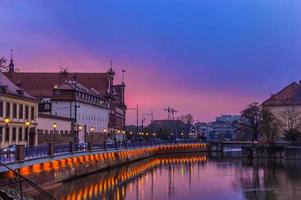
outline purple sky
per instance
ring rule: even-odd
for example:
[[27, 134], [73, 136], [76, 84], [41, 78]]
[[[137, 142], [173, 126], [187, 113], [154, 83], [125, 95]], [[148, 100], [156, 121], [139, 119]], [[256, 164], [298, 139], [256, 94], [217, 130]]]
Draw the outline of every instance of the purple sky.
[[[0, 5], [0, 56], [9, 57], [10, 49], [14, 49], [15, 62], [20, 71], [58, 71], [60, 65], [67, 66], [70, 71], [94, 71], [101, 72], [106, 70], [110, 59], [113, 59], [114, 68], [118, 75], [115, 82], [120, 82], [122, 69], [126, 69], [127, 95], [127, 105], [133, 108], [138, 102], [143, 114], [154, 110], [155, 118], [167, 117], [163, 109], [169, 105], [177, 109], [179, 114], [192, 113], [197, 120], [209, 121], [219, 114], [236, 114], [248, 104], [254, 101], [260, 102], [289, 83], [301, 79], [301, 0], [214, 0], [116, 0], [112, 1], [98, 0], [81, 1], [23, 0], [1, 0]], [[128, 111], [128, 122], [133, 123], [135, 115], [133, 111]]]

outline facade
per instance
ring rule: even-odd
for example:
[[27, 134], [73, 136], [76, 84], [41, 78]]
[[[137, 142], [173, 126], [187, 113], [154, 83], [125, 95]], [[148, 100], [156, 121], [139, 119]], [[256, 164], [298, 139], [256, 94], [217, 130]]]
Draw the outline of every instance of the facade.
[[218, 117], [217, 117], [215, 121], [211, 122], [208, 123], [208, 131], [207, 140], [212, 141], [228, 140], [232, 140], [235, 136], [236, 134], [236, 130], [234, 126], [234, 123], [240, 120], [240, 116], [236, 115], [222, 115]]
[[[69, 118], [62, 117], [51, 115], [39, 113], [38, 115], [37, 122], [37, 127], [36, 127], [38, 135], [38, 145], [46, 144], [50, 142], [61, 143], [68, 143], [73, 141], [73, 139], [71, 129], [71, 119]], [[55, 124], [55, 129], [54, 127]]]
[[3, 73], [0, 73], [0, 147], [3, 148], [13, 144], [23, 144], [28, 145], [37, 145], [38, 139], [36, 132], [37, 119], [38, 109], [38, 101], [22, 89], [13, 84]]
[[193, 139], [203, 138], [207, 138], [208, 134], [208, 124], [204, 122], [198, 122], [194, 124], [190, 129], [189, 137]]
[[77, 138], [79, 143], [87, 142], [88, 135], [94, 134], [93, 137], [94, 141], [103, 142], [108, 132], [109, 118], [110, 115], [109, 104], [97, 91], [93, 89], [89, 89], [80, 83], [73, 81], [66, 81], [60, 85], [56, 85], [53, 90], [53, 96], [51, 100], [52, 106], [52, 115], [59, 116], [72, 119], [74, 129], [77, 134], [76, 138]]
[[66, 80], [68, 81], [70, 80], [75, 81], [81, 84], [87, 88], [92, 89], [96, 92], [109, 103], [110, 116], [109, 119], [109, 125], [108, 125], [111, 130], [118, 129], [124, 129], [125, 123], [125, 117], [126, 107], [124, 99], [125, 93], [125, 85], [123, 82], [120, 84], [114, 84], [114, 79], [115, 73], [111, 68], [105, 73], [71, 73], [65, 70], [58, 72], [50, 72], [52, 73], [44, 72], [16, 72], [13, 70], [11, 70], [5, 74], [13, 83], [24, 89], [31, 95], [39, 99], [40, 101], [39, 108], [39, 112], [51, 114], [53, 105], [51, 101], [53, 96], [53, 88], [57, 85], [64, 84]]
[[286, 129], [288, 124], [289, 117], [294, 115], [298, 118], [300, 118], [301, 110], [301, 82], [298, 83], [294, 82], [289, 85], [275, 94], [272, 94], [271, 97], [262, 103], [262, 106], [269, 109], [273, 114], [281, 123], [283, 129]]

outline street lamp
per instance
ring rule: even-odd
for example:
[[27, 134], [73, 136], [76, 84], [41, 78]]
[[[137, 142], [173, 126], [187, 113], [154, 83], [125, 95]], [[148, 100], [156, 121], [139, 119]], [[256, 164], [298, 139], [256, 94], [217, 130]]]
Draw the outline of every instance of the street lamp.
[[93, 139], [94, 135], [95, 128], [93, 127], [91, 127], [90, 132], [91, 130], [92, 138], [92, 142], [91, 140], [93, 146], [94, 139], [93, 141], [94, 137]]
[[26, 144], [29, 145], [28, 137], [29, 131], [30, 121], [25, 121], [25, 128], [26, 126], [25, 132], [25, 136]]
[[4, 122], [6, 126], [7, 128], [8, 126], [8, 125], [10, 122], [10, 118], [6, 117], [4, 120]]
[[57, 126], [57, 124], [55, 123], [52, 124], [53, 132], [53, 142], [55, 142], [55, 134]]

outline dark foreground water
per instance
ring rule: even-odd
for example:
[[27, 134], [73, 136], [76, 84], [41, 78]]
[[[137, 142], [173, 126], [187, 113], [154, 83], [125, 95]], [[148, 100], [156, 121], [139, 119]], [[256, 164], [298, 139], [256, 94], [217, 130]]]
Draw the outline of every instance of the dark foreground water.
[[[70, 200], [77, 199], [140, 200], [197, 200], [201, 199], [210, 200], [242, 200], [247, 199], [278, 200], [297, 200], [301, 199], [301, 163], [298, 161], [289, 161], [291, 162], [262, 160], [250, 162], [250, 160], [232, 159], [209, 158], [205, 155], [199, 154], [184, 154], [180, 155], [154, 157], [144, 160], [122, 167], [101, 172], [68, 182], [47, 191], [57, 199], [66, 199]], [[36, 195], [36, 199], [40, 198]]]

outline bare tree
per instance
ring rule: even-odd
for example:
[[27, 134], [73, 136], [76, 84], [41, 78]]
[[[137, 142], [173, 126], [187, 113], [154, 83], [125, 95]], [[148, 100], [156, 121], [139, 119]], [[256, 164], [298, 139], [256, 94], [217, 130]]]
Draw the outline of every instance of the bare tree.
[[241, 112], [241, 118], [242, 118], [239, 122], [237, 127], [239, 128], [238, 132], [249, 135], [251, 137], [252, 141], [258, 141], [259, 134], [260, 130], [260, 123], [262, 119], [261, 113], [261, 109], [258, 103], [253, 103], [249, 105], [248, 106], [248, 107]]
[[7, 62], [5, 58], [4, 57], [0, 57], [0, 72], [7, 70], [6, 69], [6, 62]]
[[184, 114], [186, 115], [182, 115], [177, 118], [177, 119], [182, 121], [183, 123], [188, 124], [192, 124], [193, 120], [193, 115], [191, 114]]
[[265, 108], [264, 107], [261, 111], [261, 115], [260, 130], [262, 136], [268, 143], [273, 145], [275, 141], [275, 140], [279, 134], [280, 126], [280, 121], [276, 119], [276, 117], [271, 113], [269, 109]]
[[284, 135], [287, 140], [293, 143], [299, 143], [301, 138], [301, 132], [299, 131], [301, 127], [301, 117], [300, 112], [296, 111], [296, 109], [294, 105], [293, 106], [289, 108], [285, 111], [282, 114], [282, 115], [285, 120], [286, 124], [285, 123]]

